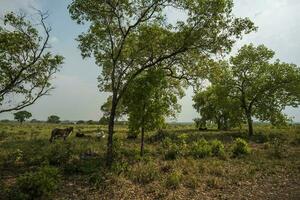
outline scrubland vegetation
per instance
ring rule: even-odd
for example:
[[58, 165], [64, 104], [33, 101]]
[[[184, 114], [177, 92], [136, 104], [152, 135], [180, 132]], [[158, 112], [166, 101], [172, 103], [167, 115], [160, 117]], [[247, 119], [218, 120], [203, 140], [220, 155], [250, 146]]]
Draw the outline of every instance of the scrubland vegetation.
[[[92, 58], [101, 71], [98, 77], [99, 92], [109, 93], [107, 100], [101, 107], [102, 115], [100, 120], [78, 121], [75, 125], [61, 120], [59, 116], [48, 113], [47, 124], [32, 118], [31, 123], [25, 122], [36, 115], [25, 110], [41, 98], [47, 96], [53, 90], [52, 81], [64, 61], [64, 56], [52, 53], [50, 41], [51, 26], [47, 23], [48, 13], [34, 9], [35, 14], [7, 12], [0, 20], [0, 113], [12, 112], [19, 123], [7, 121], [0, 123], [0, 199], [187, 199], [300, 199], [300, 126], [292, 123], [290, 118], [283, 112], [286, 107], [298, 107], [300, 103], [300, 69], [297, 65], [278, 60], [275, 52], [264, 45], [244, 44], [234, 56], [231, 51], [235, 43], [245, 35], [256, 31], [258, 27], [248, 18], [240, 18], [233, 14], [233, 0], [143, 0], [127, 1], [71, 0], [67, 9], [72, 20], [79, 25], [84, 25], [83, 31], [76, 39], [82, 58]], [[175, 118], [182, 108], [179, 102], [188, 88], [193, 88], [193, 106], [199, 114], [195, 124], [168, 124], [166, 119]], [[168, 9], [186, 16], [173, 23], [167, 16]], [[264, 123], [255, 125], [254, 119]], [[123, 125], [116, 123], [123, 119]]]
[[148, 132], [145, 141], [144, 157], [140, 157], [140, 137], [134, 140], [126, 138], [128, 130], [126, 126], [118, 125], [114, 142], [114, 161], [111, 170], [105, 166], [106, 139], [96, 137], [96, 133], [102, 130], [107, 130], [106, 126], [92, 125], [74, 125], [75, 133], [78, 129], [92, 137], [78, 138], [71, 135], [64, 143], [60, 138], [50, 145], [49, 141], [50, 133], [53, 128], [58, 126], [62, 127], [68, 125], [38, 124], [26, 123], [22, 125], [15, 123], [0, 123], [0, 153], [1, 199], [8, 199], [297, 199], [300, 194], [300, 167], [300, 126], [295, 125], [282, 129], [275, 129], [267, 125], [255, 125], [256, 131], [254, 135], [249, 137], [246, 130], [218, 131], [214, 130], [202, 131], [195, 130], [194, 125], [170, 124], [164, 129], [158, 132]]

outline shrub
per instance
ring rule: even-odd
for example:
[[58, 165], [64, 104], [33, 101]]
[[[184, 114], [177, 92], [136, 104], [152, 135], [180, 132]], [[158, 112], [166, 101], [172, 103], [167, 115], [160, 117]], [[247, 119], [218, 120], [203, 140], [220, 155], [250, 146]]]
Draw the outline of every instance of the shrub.
[[166, 181], [166, 185], [168, 188], [175, 189], [179, 187], [181, 183], [182, 179], [182, 175], [180, 171], [175, 171], [169, 175]]
[[233, 157], [236, 157], [249, 154], [251, 150], [247, 142], [244, 140], [240, 138], [236, 138], [238, 139], [235, 139], [232, 149]]
[[195, 142], [192, 144], [191, 151], [190, 150], [191, 155], [195, 157], [196, 158], [203, 158], [211, 155], [212, 153], [212, 149], [208, 142], [204, 139], [202, 139], [197, 142]]
[[46, 157], [50, 165], [58, 166], [63, 165], [64, 165], [69, 161], [71, 157], [73, 152], [71, 144], [67, 143], [62, 143], [64, 144], [58, 143], [57, 144], [51, 145], [49, 147], [45, 153], [46, 153]]
[[270, 148], [272, 156], [279, 158], [281, 158], [285, 155], [282, 155], [286, 152], [285, 141], [286, 143], [286, 138], [283, 134], [277, 133], [274, 133], [270, 134]]
[[223, 157], [225, 156], [225, 152], [223, 143], [221, 141], [217, 140], [213, 140], [211, 143], [211, 147], [212, 155], [214, 156]]
[[113, 154], [115, 159], [120, 158], [121, 156], [121, 149], [123, 145], [123, 144], [120, 138], [114, 137], [113, 140]]
[[106, 181], [107, 180], [114, 175], [112, 175], [112, 174], [105, 171], [106, 170], [102, 170], [99, 172], [95, 173], [91, 175], [90, 176], [88, 182], [89, 180], [89, 183], [98, 188], [103, 187], [107, 186], [105, 185]]
[[31, 199], [44, 199], [49, 198], [54, 191], [58, 188], [59, 180], [59, 172], [57, 168], [52, 167], [48, 166], [44, 166], [35, 172], [29, 172], [17, 178], [16, 184], [10, 193], [10, 199], [18, 199], [22, 200]]
[[111, 169], [113, 173], [114, 172], [116, 174], [120, 175], [121, 173], [129, 171], [128, 170], [128, 165], [129, 167], [128, 163], [123, 161], [118, 161], [120, 162], [115, 161], [112, 165]]
[[133, 166], [133, 167], [131, 170], [129, 175], [131, 179], [135, 182], [142, 184], [147, 184], [155, 180], [158, 176], [158, 170], [154, 164], [154, 163], [151, 162], [147, 163], [141, 162], [137, 164]]
[[181, 154], [181, 149], [179, 145], [178, 147], [178, 145], [174, 143], [175, 144], [171, 144], [165, 153], [165, 159], [168, 160], [174, 160], [178, 158]]

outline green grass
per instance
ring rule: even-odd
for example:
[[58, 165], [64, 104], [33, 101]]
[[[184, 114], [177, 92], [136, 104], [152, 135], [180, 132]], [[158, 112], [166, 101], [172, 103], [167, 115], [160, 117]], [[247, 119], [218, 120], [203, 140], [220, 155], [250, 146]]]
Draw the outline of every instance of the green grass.
[[[49, 199], [167, 199], [298, 199], [300, 195], [300, 136], [300, 126], [295, 126], [283, 129], [275, 129], [267, 125], [259, 125], [255, 127], [256, 133], [253, 137], [249, 138], [244, 130], [234, 130], [225, 132], [213, 131], [199, 132], [191, 125], [186, 124], [182, 125], [174, 124], [168, 125], [164, 133], [164, 137], [152, 137], [157, 133], [153, 132], [147, 133], [145, 148], [145, 155], [142, 159], [139, 154], [139, 140], [126, 140], [127, 126], [116, 126], [116, 142], [115, 161], [110, 171], [105, 166], [106, 139], [96, 139], [95, 134], [100, 130], [106, 130], [106, 126], [90, 125], [74, 125], [75, 133], [79, 129], [92, 137], [86, 138], [76, 138], [73, 133], [64, 143], [60, 138], [52, 144], [49, 143], [50, 132], [55, 127], [66, 127], [71, 125], [35, 124], [26, 123], [22, 125], [15, 123], [0, 123], [0, 196], [8, 198], [9, 193], [16, 188], [17, 182], [24, 174], [32, 173], [44, 166], [50, 166], [59, 170], [59, 187], [50, 195]], [[208, 147], [214, 149], [217, 144], [221, 151], [221, 156], [215, 156], [213, 151], [205, 156], [193, 156], [192, 152], [194, 143], [205, 139]], [[247, 142], [251, 151], [247, 154], [236, 157], [233, 152], [234, 142], [237, 138], [241, 138]], [[166, 159], [167, 154], [175, 149], [177, 153], [172, 159]]]

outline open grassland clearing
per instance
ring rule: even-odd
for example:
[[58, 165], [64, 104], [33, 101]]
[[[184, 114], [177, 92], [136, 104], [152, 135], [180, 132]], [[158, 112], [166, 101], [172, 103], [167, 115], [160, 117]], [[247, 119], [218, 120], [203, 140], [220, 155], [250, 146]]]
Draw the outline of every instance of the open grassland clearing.
[[[283, 129], [273, 129], [265, 125], [257, 125], [255, 135], [249, 138], [246, 132], [241, 130], [225, 131], [198, 131], [191, 125], [169, 125], [163, 131], [147, 133], [145, 149], [145, 156], [139, 157], [140, 140], [127, 140], [127, 127], [119, 125], [116, 130], [115, 147], [115, 159], [112, 169], [108, 170], [105, 166], [106, 139], [96, 137], [96, 133], [102, 130], [106, 130], [106, 126], [90, 125], [74, 125], [74, 132], [80, 130], [90, 137], [77, 138], [72, 135], [65, 141], [58, 139], [53, 143], [49, 143], [50, 131], [56, 127], [67, 127], [71, 125], [31, 124], [1, 123], [0, 128], [0, 154], [1, 198], [28, 198], [17, 196], [26, 189], [36, 192], [47, 191], [42, 198], [67, 199], [190, 199], [298, 199], [300, 195], [300, 145], [300, 126], [295, 126]], [[31, 182], [31, 187], [26, 187], [27, 181]], [[48, 174], [45, 179], [44, 173]], [[40, 177], [44, 177], [42, 182]]]

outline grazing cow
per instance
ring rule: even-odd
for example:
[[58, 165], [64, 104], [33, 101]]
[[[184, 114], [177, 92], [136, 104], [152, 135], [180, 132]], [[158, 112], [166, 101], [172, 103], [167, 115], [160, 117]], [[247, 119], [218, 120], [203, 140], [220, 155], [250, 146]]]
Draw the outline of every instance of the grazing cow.
[[59, 137], [63, 137], [64, 140], [66, 140], [66, 139], [73, 131], [73, 127], [67, 127], [69, 128], [61, 129], [56, 128], [52, 130], [50, 140], [49, 139], [50, 143], [54, 142], [52, 141]]

